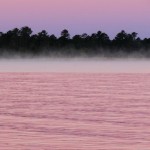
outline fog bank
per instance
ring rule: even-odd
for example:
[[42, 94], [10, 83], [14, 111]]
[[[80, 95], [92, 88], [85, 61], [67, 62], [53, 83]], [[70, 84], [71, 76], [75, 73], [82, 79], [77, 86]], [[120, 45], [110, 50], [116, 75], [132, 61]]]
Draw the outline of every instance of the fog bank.
[[15, 59], [0, 59], [0, 72], [38, 72], [67, 73], [117, 73], [150, 73], [150, 60], [146, 59], [137, 59], [127, 58], [121, 59], [117, 58], [113, 59], [97, 58], [54, 58], [56, 59], [50, 58], [44, 58], [26, 59], [19, 58]]

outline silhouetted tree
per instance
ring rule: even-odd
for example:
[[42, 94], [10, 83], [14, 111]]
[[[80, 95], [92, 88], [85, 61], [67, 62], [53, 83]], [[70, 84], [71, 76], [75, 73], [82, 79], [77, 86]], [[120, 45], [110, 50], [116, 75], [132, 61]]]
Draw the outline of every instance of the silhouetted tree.
[[50, 37], [49, 35], [49, 46], [53, 48], [56, 47], [57, 43], [57, 38], [53, 33]]
[[98, 42], [98, 46], [99, 46], [103, 48], [109, 46], [109, 44], [110, 40], [108, 35], [107, 34], [100, 31], [98, 31], [96, 35], [97, 37]]
[[69, 38], [70, 40], [70, 35], [68, 31], [69, 30], [64, 29], [61, 33], [61, 37], [59, 39], [59, 46], [62, 47], [67, 47], [65, 46], [69, 45], [69, 40], [70, 42]]
[[42, 31], [38, 33], [38, 39], [39, 47], [42, 48], [48, 48], [49, 44], [49, 37], [47, 31], [43, 30]]
[[98, 33], [93, 33], [89, 36], [86, 32], [80, 35], [75, 35], [71, 38], [69, 33], [67, 29], [64, 29], [61, 33], [60, 37], [58, 38], [54, 35], [48, 35], [47, 31], [43, 30], [40, 32], [36, 34], [32, 34], [32, 29], [26, 26], [20, 29], [16, 28], [12, 29], [5, 33], [1, 32], [0, 33], [0, 56], [4, 53], [13, 54], [13, 53], [26, 54], [30, 54], [37, 55], [51, 53], [58, 53], [66, 55], [76, 55], [85, 54], [90, 56], [104, 54], [109, 54], [113, 55], [121, 52], [129, 54], [134, 52], [143, 53], [147, 56], [150, 57], [150, 38], [141, 39], [136, 35], [139, 35], [135, 32], [129, 33], [127, 33], [123, 30], [117, 34], [113, 40], [110, 40], [109, 36], [105, 33], [101, 31], [96, 32]]
[[75, 35], [74, 37], [73, 35], [72, 42], [74, 46], [74, 48], [79, 49], [83, 46], [81, 46], [82, 44], [82, 39], [80, 35]]
[[68, 31], [69, 30], [64, 29], [61, 33], [61, 38], [70, 39], [70, 35]]
[[20, 30], [19, 34], [20, 38], [20, 45], [23, 49], [28, 50], [29, 47], [30, 37], [32, 33], [32, 32], [31, 28], [30, 28], [26, 26], [27, 27], [22, 27]]

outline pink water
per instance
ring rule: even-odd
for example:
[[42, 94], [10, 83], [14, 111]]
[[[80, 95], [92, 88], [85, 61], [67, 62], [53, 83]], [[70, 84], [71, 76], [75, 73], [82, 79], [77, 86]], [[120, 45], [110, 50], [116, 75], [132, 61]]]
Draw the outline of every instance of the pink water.
[[0, 75], [0, 150], [149, 150], [150, 148], [150, 74], [105, 74], [97, 73], [95, 74], [65, 73], [2, 73]]

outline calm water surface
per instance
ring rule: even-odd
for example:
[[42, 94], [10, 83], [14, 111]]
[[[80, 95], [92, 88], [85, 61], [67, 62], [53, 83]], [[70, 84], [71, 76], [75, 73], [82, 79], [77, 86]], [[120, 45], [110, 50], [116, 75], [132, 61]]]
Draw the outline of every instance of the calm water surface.
[[106, 74], [98, 73], [94, 74], [74, 73], [0, 73], [0, 150], [150, 150], [150, 74]]

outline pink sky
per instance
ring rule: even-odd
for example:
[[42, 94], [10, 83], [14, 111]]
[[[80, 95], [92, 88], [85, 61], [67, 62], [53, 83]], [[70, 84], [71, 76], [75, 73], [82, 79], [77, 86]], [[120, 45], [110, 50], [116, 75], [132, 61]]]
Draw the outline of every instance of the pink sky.
[[150, 0], [0, 0], [0, 31], [6, 31], [15, 27], [21, 27], [27, 25], [31, 27], [34, 31], [34, 32], [38, 32], [42, 30], [42, 29], [46, 29], [50, 34], [53, 33], [59, 35], [61, 31], [65, 28], [69, 30], [72, 35], [77, 34], [81, 34], [85, 32], [89, 34], [96, 31], [101, 30], [107, 33], [112, 37], [114, 37], [116, 33], [123, 29], [129, 32], [135, 31], [138, 32], [140, 37], [150, 37], [150, 8], [149, 10], [150, 4]]

